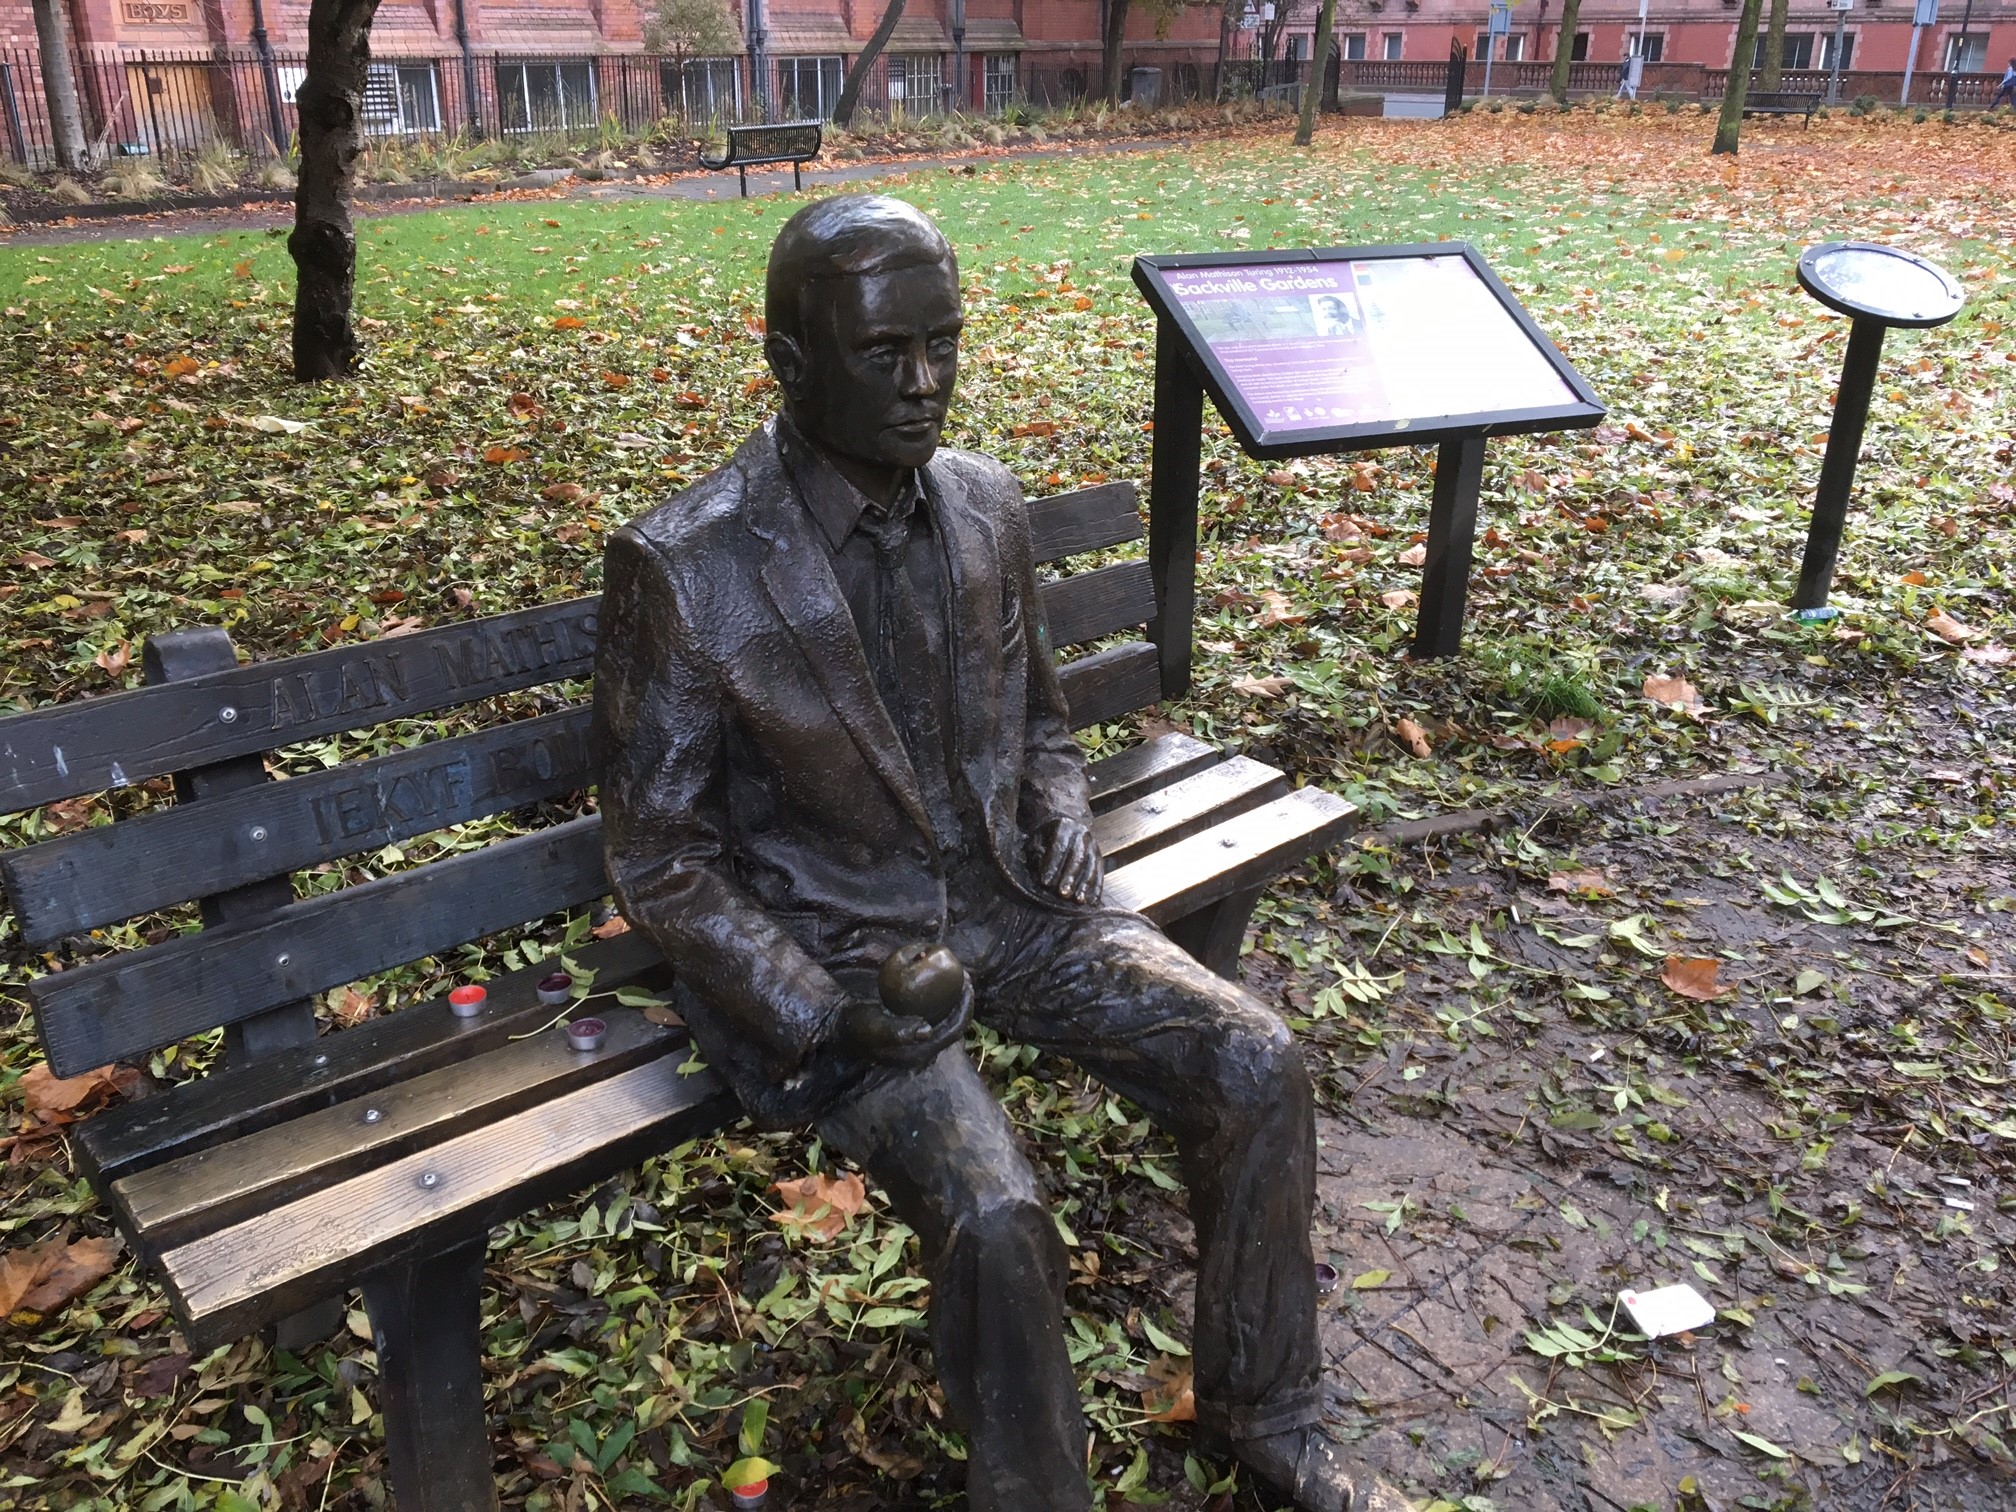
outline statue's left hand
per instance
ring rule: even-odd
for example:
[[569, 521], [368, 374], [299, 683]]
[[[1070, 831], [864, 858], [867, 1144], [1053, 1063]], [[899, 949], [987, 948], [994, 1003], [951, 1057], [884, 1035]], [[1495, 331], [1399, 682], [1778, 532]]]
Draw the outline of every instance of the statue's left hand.
[[1103, 892], [1103, 859], [1090, 829], [1073, 818], [1061, 817], [1050, 820], [1030, 837], [1030, 863], [1040, 885], [1070, 901], [1082, 904], [1097, 904]]

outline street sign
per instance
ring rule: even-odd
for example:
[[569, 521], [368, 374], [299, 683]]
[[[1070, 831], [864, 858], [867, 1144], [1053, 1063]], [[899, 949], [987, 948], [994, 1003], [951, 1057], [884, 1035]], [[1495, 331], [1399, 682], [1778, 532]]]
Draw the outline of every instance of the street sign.
[[1938, 0], [1917, 0], [1913, 21], [1913, 26], [1922, 27], [1938, 24]]
[[1502, 0], [1494, 0], [1489, 12], [1488, 35], [1495, 37], [1508, 35], [1511, 29], [1511, 7]]

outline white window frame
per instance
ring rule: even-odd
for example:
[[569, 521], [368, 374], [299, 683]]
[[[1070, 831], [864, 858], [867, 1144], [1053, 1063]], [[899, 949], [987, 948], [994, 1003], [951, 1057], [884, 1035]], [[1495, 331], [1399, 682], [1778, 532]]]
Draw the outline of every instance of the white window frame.
[[1382, 59], [1388, 61], [1402, 60], [1404, 56], [1404, 32], [1389, 31], [1382, 34]]
[[986, 114], [1001, 114], [1011, 107], [1017, 97], [1019, 89], [1019, 57], [1015, 53], [987, 54], [983, 60], [983, 108]]
[[[570, 131], [592, 127], [599, 121], [599, 83], [593, 58], [501, 59], [493, 62], [499, 119], [506, 134], [533, 134], [553, 130]], [[530, 81], [534, 73], [551, 71], [559, 113], [553, 122], [535, 121], [532, 115], [532, 93]], [[570, 110], [565, 70], [582, 70], [588, 85], [585, 118], [576, 120]], [[505, 101], [504, 78], [509, 71], [518, 72], [520, 87], [519, 98], [524, 104], [524, 117], [522, 125], [505, 119]]]

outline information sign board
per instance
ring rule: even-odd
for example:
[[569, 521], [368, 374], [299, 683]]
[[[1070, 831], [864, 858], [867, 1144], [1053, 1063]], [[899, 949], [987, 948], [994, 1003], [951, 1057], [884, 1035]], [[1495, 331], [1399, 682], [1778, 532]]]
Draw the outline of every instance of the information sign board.
[[1595, 425], [1605, 412], [1591, 390], [1469, 244], [1451, 242], [1408, 246], [1145, 257], [1135, 259], [1134, 279], [1157, 313], [1179, 330], [1215, 403], [1250, 455], [1266, 458]]

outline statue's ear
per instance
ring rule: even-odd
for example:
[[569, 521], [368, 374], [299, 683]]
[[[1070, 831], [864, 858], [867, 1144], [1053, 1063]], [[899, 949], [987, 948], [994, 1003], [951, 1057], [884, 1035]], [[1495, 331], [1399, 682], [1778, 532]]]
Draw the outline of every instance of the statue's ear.
[[773, 332], [765, 337], [765, 352], [770, 368], [786, 398], [795, 404], [803, 401], [810, 364], [799, 340], [791, 336]]

